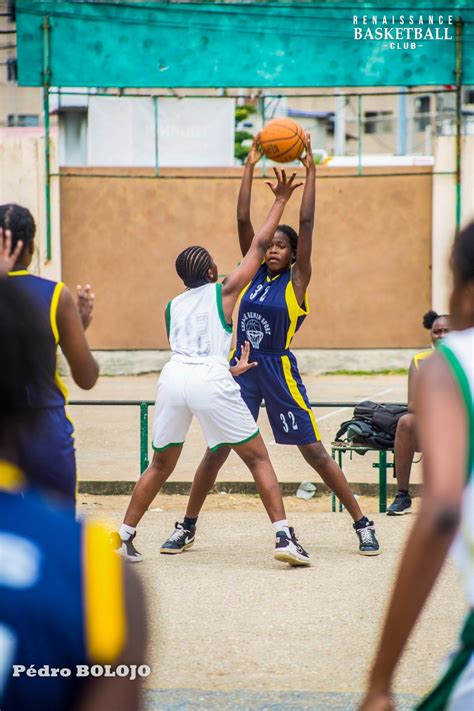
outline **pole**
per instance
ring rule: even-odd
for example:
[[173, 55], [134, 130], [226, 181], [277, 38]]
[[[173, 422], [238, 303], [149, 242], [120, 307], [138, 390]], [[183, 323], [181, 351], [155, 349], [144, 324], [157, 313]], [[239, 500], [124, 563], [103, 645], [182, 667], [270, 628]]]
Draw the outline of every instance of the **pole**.
[[362, 97], [360, 94], [358, 97], [358, 175], [361, 176], [362, 174]]
[[52, 257], [51, 234], [51, 198], [50, 183], [51, 179], [50, 172], [50, 125], [49, 102], [49, 92], [51, 79], [50, 58], [50, 34], [51, 26], [49, 20], [49, 16], [45, 14], [42, 25], [43, 31], [43, 108], [45, 132], [45, 146], [44, 153], [45, 175], [45, 202], [46, 224], [46, 260], [50, 261]]
[[462, 28], [463, 22], [459, 16], [456, 20], [456, 234], [459, 230], [461, 221], [461, 160], [462, 130], [461, 112], [462, 104]]
[[158, 150], [158, 97], [154, 95], [153, 99], [154, 107], [154, 124], [155, 156], [155, 176], [159, 176]]
[[345, 114], [346, 98], [340, 89], [336, 89], [335, 106], [335, 116], [334, 139], [334, 155], [345, 156], [345, 136], [346, 132], [345, 121]]
[[406, 94], [407, 90], [406, 87], [400, 87], [400, 92], [398, 96], [398, 114], [397, 137], [397, 155], [406, 155], [407, 151], [407, 112], [406, 108], [407, 104], [406, 99]]

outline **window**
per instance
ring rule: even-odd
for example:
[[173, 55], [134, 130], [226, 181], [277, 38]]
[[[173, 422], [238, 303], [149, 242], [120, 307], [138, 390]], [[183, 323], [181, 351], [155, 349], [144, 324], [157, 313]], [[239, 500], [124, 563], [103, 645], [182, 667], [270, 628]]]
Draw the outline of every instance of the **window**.
[[431, 96], [420, 96], [416, 98], [415, 109], [416, 131], [424, 131], [428, 125], [429, 126], [431, 122], [430, 118]]
[[364, 131], [366, 134], [385, 133], [391, 133], [393, 130], [393, 111], [366, 111], [364, 114]]
[[8, 127], [35, 127], [39, 126], [39, 115], [21, 115], [9, 114], [8, 116], [7, 123]]
[[464, 103], [469, 104], [474, 104], [474, 89], [469, 88], [465, 90], [465, 96]]

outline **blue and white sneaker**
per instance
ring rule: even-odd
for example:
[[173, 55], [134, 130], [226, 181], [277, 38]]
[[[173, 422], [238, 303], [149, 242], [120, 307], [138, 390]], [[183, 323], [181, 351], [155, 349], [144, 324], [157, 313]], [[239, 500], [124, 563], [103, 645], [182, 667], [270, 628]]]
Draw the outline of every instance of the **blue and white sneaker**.
[[309, 566], [311, 563], [309, 555], [299, 543], [293, 528], [289, 527], [290, 537], [283, 531], [278, 531], [276, 535], [276, 541], [274, 554], [274, 558], [279, 561], [288, 563], [293, 566]]
[[174, 531], [168, 539], [163, 544], [160, 549], [160, 553], [165, 554], [178, 554], [192, 547], [195, 540], [196, 526], [193, 526], [189, 529], [184, 529], [183, 524], [178, 522], [176, 522]]
[[127, 541], [123, 541], [119, 533], [115, 532], [110, 535], [110, 543], [114, 551], [130, 562], [141, 562], [143, 559], [142, 555], [137, 551], [133, 544], [136, 533], [133, 534]]

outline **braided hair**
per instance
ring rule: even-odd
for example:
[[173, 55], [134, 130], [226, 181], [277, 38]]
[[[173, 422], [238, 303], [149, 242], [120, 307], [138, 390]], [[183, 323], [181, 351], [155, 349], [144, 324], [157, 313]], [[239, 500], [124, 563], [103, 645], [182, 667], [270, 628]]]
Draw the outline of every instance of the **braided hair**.
[[178, 255], [176, 262], [176, 270], [179, 276], [183, 281], [186, 287], [191, 288], [195, 288], [208, 283], [207, 273], [212, 264], [212, 259], [210, 254], [205, 248], [198, 246], [190, 246]]
[[12, 235], [12, 248], [14, 248], [19, 240], [23, 242], [23, 249], [27, 248], [34, 239], [36, 228], [35, 222], [29, 210], [26, 208], [14, 203], [9, 203], [0, 205], [0, 226], [4, 230], [10, 230]]
[[431, 330], [436, 320], [443, 317], [449, 318], [449, 314], [439, 314], [433, 310], [430, 310], [424, 314], [423, 319], [423, 327], [428, 330]]

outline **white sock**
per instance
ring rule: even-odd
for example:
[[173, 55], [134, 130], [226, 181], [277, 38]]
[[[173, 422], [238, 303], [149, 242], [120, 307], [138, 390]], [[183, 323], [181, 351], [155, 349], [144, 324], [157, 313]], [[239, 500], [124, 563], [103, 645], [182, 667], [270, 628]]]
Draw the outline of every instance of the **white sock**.
[[276, 533], [280, 531], [284, 531], [289, 538], [290, 536], [289, 525], [287, 520], [283, 519], [278, 521], [272, 522], [272, 526], [275, 532]]
[[120, 525], [119, 534], [122, 541], [126, 541], [130, 539], [132, 537], [136, 530], [137, 529], [133, 527], [125, 524]]

